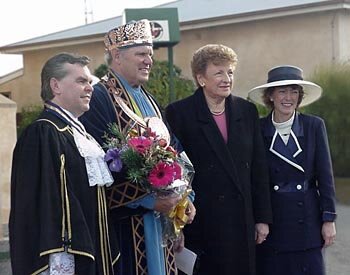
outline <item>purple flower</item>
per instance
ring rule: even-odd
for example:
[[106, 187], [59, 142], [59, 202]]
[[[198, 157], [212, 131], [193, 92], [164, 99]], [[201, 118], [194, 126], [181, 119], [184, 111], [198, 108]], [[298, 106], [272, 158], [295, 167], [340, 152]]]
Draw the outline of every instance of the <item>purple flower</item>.
[[108, 150], [105, 155], [104, 160], [107, 162], [111, 161], [109, 164], [109, 168], [111, 171], [118, 172], [122, 169], [122, 162], [119, 149], [115, 148], [113, 149], [108, 149]]

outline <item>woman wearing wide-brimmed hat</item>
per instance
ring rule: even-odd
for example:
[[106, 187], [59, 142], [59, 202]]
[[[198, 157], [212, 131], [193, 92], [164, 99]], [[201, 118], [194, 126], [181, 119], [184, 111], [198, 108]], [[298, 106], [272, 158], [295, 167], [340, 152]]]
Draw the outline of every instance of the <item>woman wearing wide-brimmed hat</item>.
[[310, 104], [320, 98], [323, 89], [314, 83], [303, 80], [301, 68], [287, 65], [273, 68], [268, 72], [268, 80], [266, 84], [253, 88], [249, 93], [249, 97], [252, 101], [270, 107], [273, 111], [266, 117], [261, 119], [261, 125], [268, 159], [273, 213], [273, 223], [270, 228], [270, 233], [267, 237], [266, 241], [257, 247], [257, 274], [276, 275], [298, 275], [302, 274], [317, 275], [325, 274], [322, 248], [330, 245], [334, 242], [336, 233], [334, 222], [336, 218], [334, 180], [325, 124], [321, 118], [314, 116], [302, 114], [297, 111], [298, 107]]

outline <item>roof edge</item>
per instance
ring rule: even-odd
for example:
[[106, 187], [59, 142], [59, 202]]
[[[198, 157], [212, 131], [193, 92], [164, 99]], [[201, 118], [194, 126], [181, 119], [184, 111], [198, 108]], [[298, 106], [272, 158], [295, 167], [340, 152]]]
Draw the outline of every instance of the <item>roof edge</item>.
[[0, 85], [6, 83], [19, 77], [23, 76], [24, 72], [23, 68], [19, 69], [18, 69], [7, 74], [0, 77]]
[[[264, 10], [224, 16], [201, 19], [190, 21], [180, 22], [180, 31], [210, 27], [238, 23], [274, 18], [295, 15], [317, 12], [329, 11], [341, 9], [350, 9], [350, 0], [328, 0], [330, 1], [319, 2], [286, 7]], [[102, 36], [106, 33], [97, 33], [84, 36], [52, 40], [53, 41], [40, 42], [24, 45], [16, 45], [32, 40], [28, 39], [23, 41], [0, 47], [0, 53], [9, 54], [21, 54], [27, 51], [37, 50], [59, 46], [74, 45], [83, 44], [89, 42], [95, 42], [102, 41]], [[52, 35], [84, 27], [85, 25], [80, 26], [41, 36], [35, 38], [35, 39]], [[88, 24], [90, 25], [95, 24], [99, 24], [104, 21], [113, 20], [122, 17], [120, 16], [113, 17]]]

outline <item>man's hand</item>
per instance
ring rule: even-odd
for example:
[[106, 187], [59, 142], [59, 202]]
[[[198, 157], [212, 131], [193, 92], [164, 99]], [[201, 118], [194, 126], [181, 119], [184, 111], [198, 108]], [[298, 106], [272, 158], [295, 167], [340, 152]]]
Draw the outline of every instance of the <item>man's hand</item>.
[[196, 209], [193, 203], [188, 199], [188, 201], [189, 203], [185, 213], [188, 217], [187, 224], [191, 224], [193, 221], [196, 214]]
[[334, 243], [336, 235], [336, 231], [335, 224], [334, 222], [324, 222], [322, 226], [322, 236], [325, 242], [324, 245], [326, 247], [331, 245]]
[[174, 252], [181, 252], [183, 250], [184, 246], [184, 235], [182, 231], [182, 229], [179, 236], [179, 238], [174, 242], [173, 246]]
[[255, 236], [256, 244], [261, 244], [262, 242], [266, 240], [266, 238], [269, 233], [269, 228], [268, 224], [261, 223], [257, 223], [255, 226]]
[[180, 201], [181, 200], [181, 196], [179, 195], [170, 195], [172, 196], [158, 197], [156, 198], [155, 207], [154, 205], [154, 210], [165, 214], [169, 213]]

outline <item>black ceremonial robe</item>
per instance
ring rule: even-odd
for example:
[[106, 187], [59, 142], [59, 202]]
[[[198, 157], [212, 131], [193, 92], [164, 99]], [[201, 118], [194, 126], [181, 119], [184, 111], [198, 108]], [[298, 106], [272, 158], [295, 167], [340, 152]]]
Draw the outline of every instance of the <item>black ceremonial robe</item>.
[[111, 244], [112, 250], [111, 252], [107, 235], [108, 231], [106, 209], [106, 201], [104, 187], [90, 187], [84, 161], [76, 147], [69, 122], [60, 117], [57, 113], [45, 109], [37, 121], [28, 127], [19, 138], [14, 151], [11, 184], [11, 207], [9, 227], [11, 262], [14, 275], [37, 274], [47, 269], [50, 253], [62, 252], [67, 245], [68, 252], [75, 255], [75, 274], [113, 274], [112, 263], [116, 261], [118, 255], [115, 244]]

